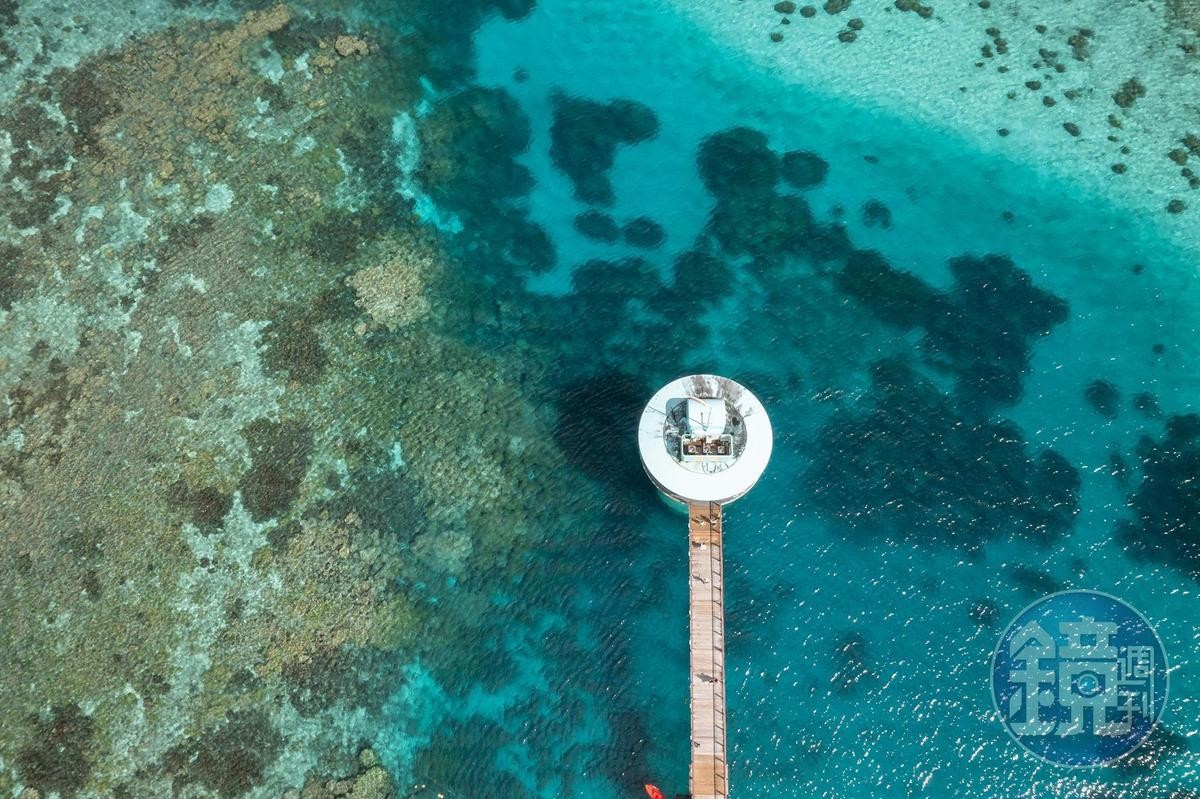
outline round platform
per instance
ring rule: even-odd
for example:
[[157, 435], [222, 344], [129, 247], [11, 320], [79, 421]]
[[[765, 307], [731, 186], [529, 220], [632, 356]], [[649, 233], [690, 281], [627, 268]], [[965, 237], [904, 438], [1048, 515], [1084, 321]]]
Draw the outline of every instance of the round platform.
[[[638, 441], [642, 463], [649, 477], [665, 495], [680, 502], [696, 501], [728, 503], [742, 496], [754, 485], [765, 470], [772, 451], [773, 435], [769, 418], [761, 402], [747, 389], [735, 381], [715, 375], [690, 375], [673, 381], [655, 393], [644, 409], [639, 422]], [[714, 402], [723, 404], [725, 418], [721, 436], [708, 435], [709, 449], [691, 447], [689, 422], [697, 411], [688, 408], [708, 408], [710, 415], [720, 419], [721, 410]], [[700, 404], [688, 405], [688, 400], [701, 400]]]

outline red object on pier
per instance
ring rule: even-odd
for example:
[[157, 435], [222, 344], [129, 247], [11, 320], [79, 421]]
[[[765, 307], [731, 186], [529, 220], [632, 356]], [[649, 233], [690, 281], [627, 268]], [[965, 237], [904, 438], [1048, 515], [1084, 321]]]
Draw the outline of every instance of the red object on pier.
[[662, 791], [652, 784], [645, 784], [644, 787], [646, 792], [650, 799], [666, 799]]

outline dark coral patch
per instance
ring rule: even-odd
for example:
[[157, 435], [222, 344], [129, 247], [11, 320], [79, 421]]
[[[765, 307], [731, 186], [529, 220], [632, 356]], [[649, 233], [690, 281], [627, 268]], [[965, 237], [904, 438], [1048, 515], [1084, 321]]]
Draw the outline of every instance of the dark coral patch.
[[360, 246], [377, 235], [376, 224], [360, 215], [338, 209], [330, 212], [314, 223], [304, 242], [305, 250], [313, 257], [335, 265], [344, 265], [351, 261], [357, 253]]
[[854, 631], [845, 633], [839, 638], [834, 651], [835, 669], [830, 679], [837, 693], [849, 693], [873, 675], [873, 671], [868, 662], [868, 643], [866, 637], [860, 632]]
[[11, 310], [13, 301], [17, 298], [23, 287], [23, 282], [20, 272], [20, 250], [14, 246], [5, 242], [0, 242], [0, 308], [6, 311]]
[[998, 620], [998, 609], [993, 601], [986, 599], [979, 599], [972, 603], [968, 613], [970, 619], [979, 627], [994, 627]]
[[693, 290], [697, 287], [704, 289], [696, 295], [703, 301], [716, 302], [723, 296], [723, 292], [733, 279], [733, 269], [722, 259], [701, 250], [691, 250], [681, 254], [676, 258], [673, 266], [675, 287], [679, 290]]
[[552, 240], [542, 227], [523, 218], [516, 214], [510, 214], [501, 217], [498, 221], [498, 229], [504, 232], [508, 247], [505, 254], [512, 265], [537, 273], [545, 272], [551, 269], [557, 262], [557, 254]]
[[[1153, 772], [1166, 760], [1179, 758], [1190, 751], [1189, 737], [1167, 728], [1160, 723], [1153, 728], [1144, 743], [1131, 753], [1117, 761], [1116, 767], [1124, 771], [1139, 772]], [[1181, 797], [1177, 795], [1174, 799], [1188, 799], [1185, 792]]]
[[1029, 275], [1004, 256], [989, 255], [979, 258], [965, 256], [951, 260], [950, 269], [955, 279], [954, 287], [947, 298], [949, 305], [947, 312], [925, 320], [924, 350], [932, 361], [955, 374], [960, 394], [981, 405], [1004, 405], [1016, 402], [1021, 394], [1021, 378], [1028, 370], [1033, 340], [1046, 334], [1069, 317], [1066, 301], [1034, 285]]
[[664, 229], [652, 219], [643, 216], [632, 219], [623, 226], [622, 232], [627, 244], [644, 249], [653, 249], [661, 246], [666, 237]]
[[478, 208], [484, 213], [507, 199], [528, 193], [534, 184], [532, 174], [513, 159], [528, 148], [531, 134], [529, 123], [514, 98], [502, 89], [472, 87], [439, 101], [420, 129], [422, 150], [420, 173], [422, 184], [436, 202], [460, 209]]
[[271, 321], [264, 331], [265, 349], [263, 359], [266, 366], [273, 372], [286, 374], [293, 380], [303, 383], [317, 382], [324, 373], [327, 363], [327, 358], [315, 326], [305, 313], [286, 313], [281, 319]]
[[552, 241], [542, 228], [528, 219], [524, 211], [511, 201], [528, 193], [535, 183], [530, 171], [515, 160], [529, 145], [530, 126], [515, 99], [502, 90], [474, 87], [438, 101], [419, 129], [422, 148], [419, 176], [424, 187], [439, 207], [456, 212], [464, 223], [464, 232], [450, 249], [458, 249], [489, 282], [528, 272], [541, 273], [553, 267], [558, 258]]
[[1156, 419], [1162, 417], [1162, 412], [1157, 399], [1153, 393], [1147, 392], [1140, 392], [1134, 396], [1131, 403], [1135, 410], [1149, 418]]
[[[634, 429], [649, 386], [644, 379], [617, 372], [606, 372], [574, 381], [560, 390], [557, 402], [559, 412], [554, 431], [555, 441], [570, 463], [588, 475], [608, 481], [617, 480], [633, 489], [642, 484], [637, 455], [627, 448], [596, 448], [591, 430], [600, 423], [608, 429]], [[578, 413], [578, 408], [585, 404], [590, 407], [591, 421]], [[593, 402], [596, 396], [605, 396], [605, 403]]]
[[864, 224], [869, 227], [880, 227], [884, 229], [891, 229], [892, 225], [892, 214], [889, 208], [881, 201], [872, 199], [865, 203], [862, 210], [862, 216]]
[[255, 521], [263, 521], [281, 514], [295, 500], [306, 471], [312, 444], [312, 434], [309, 429], [293, 422], [275, 422], [260, 418], [242, 430], [250, 451], [253, 466], [243, 476], [239, 485], [243, 504]]
[[551, 157], [555, 166], [571, 179], [576, 197], [582, 201], [600, 205], [611, 205], [614, 200], [612, 187], [607, 175], [614, 162], [618, 146], [635, 144], [654, 137], [658, 133], [659, 123], [652, 110], [643, 104], [623, 99], [602, 103], [557, 93], [552, 97], [554, 116], [551, 131]]
[[1055, 593], [1064, 589], [1065, 585], [1052, 575], [1044, 571], [1025, 565], [1017, 565], [1010, 570], [1010, 574], [1016, 586], [1025, 592], [1033, 596], [1041, 596]]
[[661, 284], [657, 270], [653, 265], [639, 257], [630, 257], [613, 261], [601, 260], [588, 261], [577, 269], [572, 277], [573, 293], [593, 299], [611, 297], [623, 303], [628, 298], [647, 297], [657, 291]]
[[387, 693], [377, 689], [380, 684], [401, 684], [405, 678], [403, 653], [387, 652], [370, 647], [346, 646], [328, 653], [317, 654], [310, 659], [293, 659], [284, 664], [283, 672], [292, 704], [302, 716], [311, 717], [340, 703], [347, 707], [359, 708], [377, 712], [387, 700]]
[[83, 714], [78, 704], [56, 705], [47, 719], [38, 718], [33, 720], [33, 736], [29, 743], [18, 752], [15, 764], [23, 782], [45, 794], [58, 793], [65, 797], [72, 797], [88, 782], [92, 769], [88, 756], [94, 732], [94, 724], [91, 718]]
[[1088, 384], [1084, 391], [1084, 395], [1087, 402], [1096, 412], [1109, 419], [1114, 419], [1118, 416], [1121, 405], [1121, 396], [1117, 387], [1109, 381], [1097, 379]]
[[782, 154], [781, 171], [783, 179], [792, 186], [799, 189], [806, 189], [818, 186], [824, 182], [829, 168], [829, 163], [816, 154], [808, 151], [789, 151]]
[[592, 209], [579, 214], [575, 217], [574, 226], [577, 231], [591, 239], [607, 243], [614, 243], [619, 240], [621, 233], [616, 221], [608, 214]]
[[1129, 502], [1136, 519], [1121, 526], [1121, 538], [1129, 550], [1142, 557], [1175, 566], [1200, 581], [1200, 414], [1170, 416], [1162, 441], [1144, 437], [1138, 447], [1137, 456], [1142, 465], [1143, 478]]
[[168, 499], [173, 503], [189, 510], [194, 523], [204, 531], [220, 525], [232, 504], [232, 497], [213, 486], [208, 486], [195, 489], [190, 488], [184, 480], [180, 479], [168, 489]]
[[98, 131], [100, 127], [107, 118], [121, 111], [120, 102], [103, 88], [98, 82], [94, 73], [89, 70], [76, 70], [64, 74], [61, 92], [61, 104], [64, 114], [71, 124], [72, 129], [78, 143], [94, 147], [99, 141]]
[[784, 255], [797, 255], [806, 251], [812, 239], [814, 219], [807, 203], [800, 196], [768, 192], [752, 192], [721, 197], [711, 212], [707, 229], [726, 252], [732, 255], [749, 255], [766, 259], [774, 259]]
[[948, 311], [945, 298], [912, 273], [896, 269], [878, 252], [858, 250], [851, 253], [844, 267], [836, 276], [837, 285], [841, 291], [864, 305], [878, 318], [888, 323], [904, 329], [916, 327]]
[[164, 755], [163, 767], [172, 777], [177, 793], [185, 786], [197, 784], [225, 799], [232, 799], [241, 796], [259, 784], [267, 767], [272, 764], [282, 749], [283, 739], [262, 710], [230, 712], [220, 724], [194, 737], [188, 736]]
[[495, 766], [494, 754], [516, 744], [518, 739], [496, 722], [481, 716], [475, 716], [441, 726], [428, 744], [416, 753], [412, 769], [415, 781], [437, 786], [447, 796], [477, 796], [479, 785], [488, 785], [489, 795], [511, 799], [534, 799], [536, 794], [526, 788], [516, 776]]
[[748, 127], [735, 127], [706, 137], [701, 144], [698, 155], [698, 165], [701, 177], [706, 187], [719, 198], [751, 191], [768, 191], [774, 188], [779, 179], [781, 168], [779, 158], [770, 148], [765, 134]]
[[873, 366], [871, 392], [855, 408], [837, 411], [807, 450], [815, 455], [804, 480], [814, 506], [853, 529], [884, 533], [921, 541], [938, 540], [973, 549], [992, 536], [1003, 533], [1020, 534], [1037, 541], [1048, 541], [1068, 531], [1078, 510], [1079, 479], [1074, 467], [1050, 450], [1032, 456], [1018, 428], [1006, 420], [980, 420], [964, 416], [951, 398], [941, 393], [933, 383], [919, 376], [907, 359], [890, 359]]

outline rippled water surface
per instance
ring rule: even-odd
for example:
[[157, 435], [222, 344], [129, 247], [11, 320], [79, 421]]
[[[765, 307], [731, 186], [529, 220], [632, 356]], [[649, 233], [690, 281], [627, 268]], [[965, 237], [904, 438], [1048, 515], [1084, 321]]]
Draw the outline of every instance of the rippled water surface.
[[[1190, 796], [1198, 790], [1195, 580], [1200, 577], [1199, 287], [1188, 243], [1106, 193], [1030, 159], [1009, 158], [944, 124], [934, 128], [838, 85], [762, 67], [675, 6], [644, 0], [474, 2], [459, 10], [413, 0], [256, 10], [257, 4], [169, 3], [174, 27], [62, 69], [16, 78], [0, 141], [9, 186], [0, 293], [8, 406], [3, 445], [8, 624], [0, 637], [12, 706], [0, 727], [0, 788], [72, 795], [278, 795], [320, 775], [348, 775], [369, 745], [406, 797], [635, 797], [647, 781], [684, 793], [688, 766], [686, 520], [657, 497], [638, 464], [632, 433], [642, 404], [667, 379], [705, 370], [734, 376], [764, 400], [776, 428], [775, 459], [756, 490], [726, 510], [726, 617], [731, 795], [787, 797]], [[1104, 770], [1061, 770], [1023, 754], [994, 716], [989, 659], [1007, 620], [1036, 598], [1066, 587], [1099, 589], [1126, 598], [1156, 626], [1172, 664], [1170, 703], [1161, 727], [1136, 755]], [[35, 37], [34, 2], [18, 2], [6, 35], [20, 55]]]

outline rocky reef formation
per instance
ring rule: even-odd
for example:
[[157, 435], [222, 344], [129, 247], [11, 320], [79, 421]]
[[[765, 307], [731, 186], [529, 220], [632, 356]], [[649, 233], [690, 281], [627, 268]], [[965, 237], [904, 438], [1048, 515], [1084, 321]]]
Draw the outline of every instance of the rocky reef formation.
[[[0, 677], [0, 790], [81, 795], [233, 795], [302, 785], [309, 768], [344, 769], [346, 739], [369, 740], [378, 729], [381, 698], [353, 692], [358, 668], [418, 658], [424, 645], [416, 634], [428, 609], [396, 581], [459, 580], [476, 568], [495, 569], [539, 537], [568, 491], [545, 415], [523, 398], [519, 370], [438, 333], [453, 291], [444, 289], [444, 257], [402, 193], [404, 155], [418, 143], [395, 137], [395, 120], [414, 105], [430, 52], [470, 33], [434, 38], [348, 28], [341, 19], [295, 5], [266, 7], [222, 21], [191, 22], [136, 39], [20, 87], [0, 116], [0, 138], [12, 145], [0, 168], [12, 191], [0, 203], [0, 390], [8, 402], [0, 420], [1, 600], [8, 610], [0, 639], [5, 667]], [[366, 770], [343, 795], [387, 796], [378, 767]], [[543, 517], [510, 498], [542, 496]]]
[[1123, 523], [1119, 531], [1122, 542], [1138, 556], [1179, 568], [1195, 580], [1200, 580], [1200, 482], [1195, 478], [1200, 472], [1200, 415], [1192, 413], [1168, 417], [1162, 439], [1156, 440], [1148, 436], [1140, 440], [1135, 454], [1141, 466], [1142, 478], [1129, 500], [1135, 520]]
[[378, 755], [368, 747], [360, 752], [358, 758], [359, 772], [339, 779], [313, 775], [301, 789], [291, 789], [282, 794], [282, 799], [395, 799], [398, 795], [393, 779], [386, 769], [381, 765]]
[[606, 174], [614, 162], [618, 146], [635, 144], [653, 137], [658, 133], [658, 122], [652, 110], [643, 104], [628, 100], [615, 100], [605, 104], [557, 93], [554, 98], [554, 122], [551, 129], [551, 157], [555, 165], [572, 180], [576, 197], [585, 202], [605, 206], [613, 204], [613, 191]]

